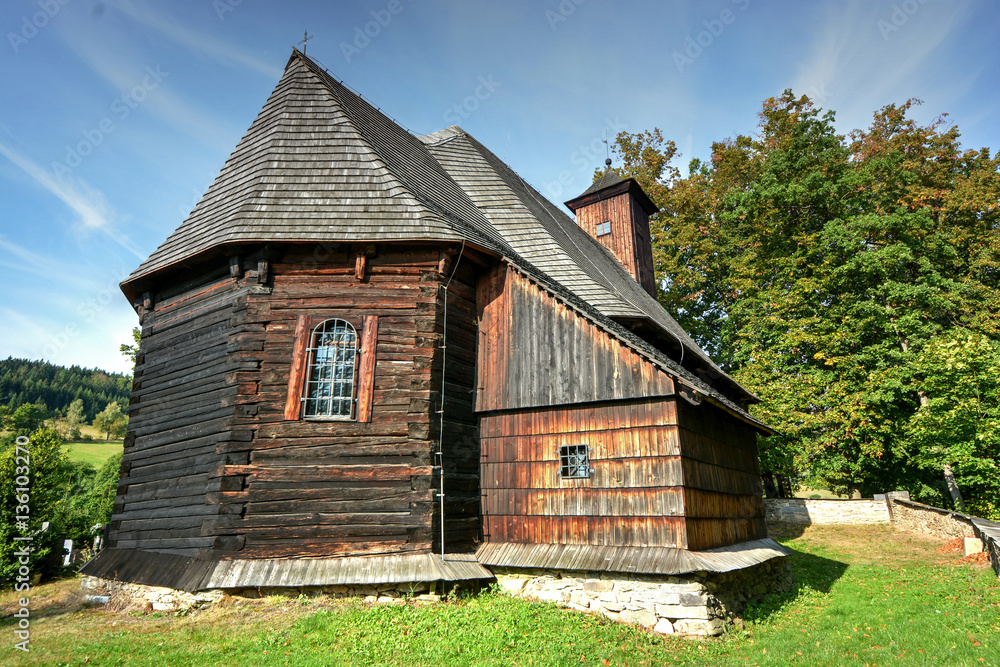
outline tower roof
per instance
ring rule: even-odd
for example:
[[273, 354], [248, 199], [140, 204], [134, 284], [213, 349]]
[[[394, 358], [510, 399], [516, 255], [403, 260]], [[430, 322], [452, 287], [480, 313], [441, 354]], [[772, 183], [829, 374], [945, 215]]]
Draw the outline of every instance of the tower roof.
[[649, 216], [660, 209], [652, 202], [636, 180], [631, 178], [626, 179], [621, 177], [609, 164], [603, 175], [599, 178], [580, 195], [563, 203], [574, 212], [584, 206], [627, 192], [633, 196]]

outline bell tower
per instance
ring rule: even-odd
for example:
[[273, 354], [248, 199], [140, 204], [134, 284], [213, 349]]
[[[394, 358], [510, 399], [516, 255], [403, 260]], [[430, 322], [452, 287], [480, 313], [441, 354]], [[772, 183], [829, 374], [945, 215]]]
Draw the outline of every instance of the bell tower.
[[609, 250], [641, 286], [652, 296], [656, 297], [656, 290], [649, 225], [649, 216], [659, 210], [634, 179], [622, 179], [611, 167], [611, 160], [607, 159], [605, 172], [598, 180], [579, 196], [564, 203], [576, 214], [577, 224]]

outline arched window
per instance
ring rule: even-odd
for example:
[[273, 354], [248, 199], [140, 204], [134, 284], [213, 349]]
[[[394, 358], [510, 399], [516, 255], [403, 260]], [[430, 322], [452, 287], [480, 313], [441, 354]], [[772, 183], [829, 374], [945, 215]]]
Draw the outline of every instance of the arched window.
[[308, 352], [308, 374], [303, 397], [305, 418], [321, 418], [325, 417], [351, 419], [353, 411], [358, 341], [357, 333], [351, 324], [341, 319], [327, 319], [314, 328], [310, 337]]

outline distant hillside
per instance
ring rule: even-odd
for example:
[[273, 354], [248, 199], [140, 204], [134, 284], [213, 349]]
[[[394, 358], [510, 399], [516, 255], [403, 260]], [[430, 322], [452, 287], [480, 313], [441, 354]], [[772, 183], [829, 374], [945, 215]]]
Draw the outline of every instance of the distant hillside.
[[82, 399], [84, 404], [84, 419], [89, 422], [110, 402], [115, 401], [126, 407], [129, 398], [132, 378], [127, 375], [107, 372], [97, 369], [88, 369], [77, 366], [67, 367], [59, 366], [42, 361], [34, 361], [11, 358], [0, 361], [0, 403], [14, 409], [27, 403], [42, 403], [50, 410], [65, 414], [71, 402], [77, 398]]

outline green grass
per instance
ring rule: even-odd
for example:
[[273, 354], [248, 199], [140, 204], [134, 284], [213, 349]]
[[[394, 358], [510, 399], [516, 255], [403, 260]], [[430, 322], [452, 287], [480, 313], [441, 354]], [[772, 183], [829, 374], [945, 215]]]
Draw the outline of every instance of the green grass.
[[[74, 579], [45, 585], [32, 592], [32, 653], [16, 656], [22, 664], [76, 664], [311, 665], [823, 665], [835, 666], [892, 665], [1000, 666], [1000, 580], [985, 566], [956, 563], [960, 555], [936, 553], [942, 541], [893, 532], [887, 527], [813, 527], [783, 541], [794, 550], [793, 563], [798, 586], [791, 594], [771, 598], [748, 614], [745, 626], [718, 640], [695, 641], [659, 635], [548, 605], [488, 594], [431, 605], [369, 606], [357, 601], [298, 598], [235, 599], [191, 614], [134, 613], [82, 608]], [[12, 637], [14, 593], [0, 592], [0, 636]]]
[[123, 444], [122, 440], [106, 442], [102, 440], [91, 442], [68, 442], [63, 445], [68, 457], [72, 461], [79, 461], [89, 463], [98, 469], [110, 458], [123, 450]]

